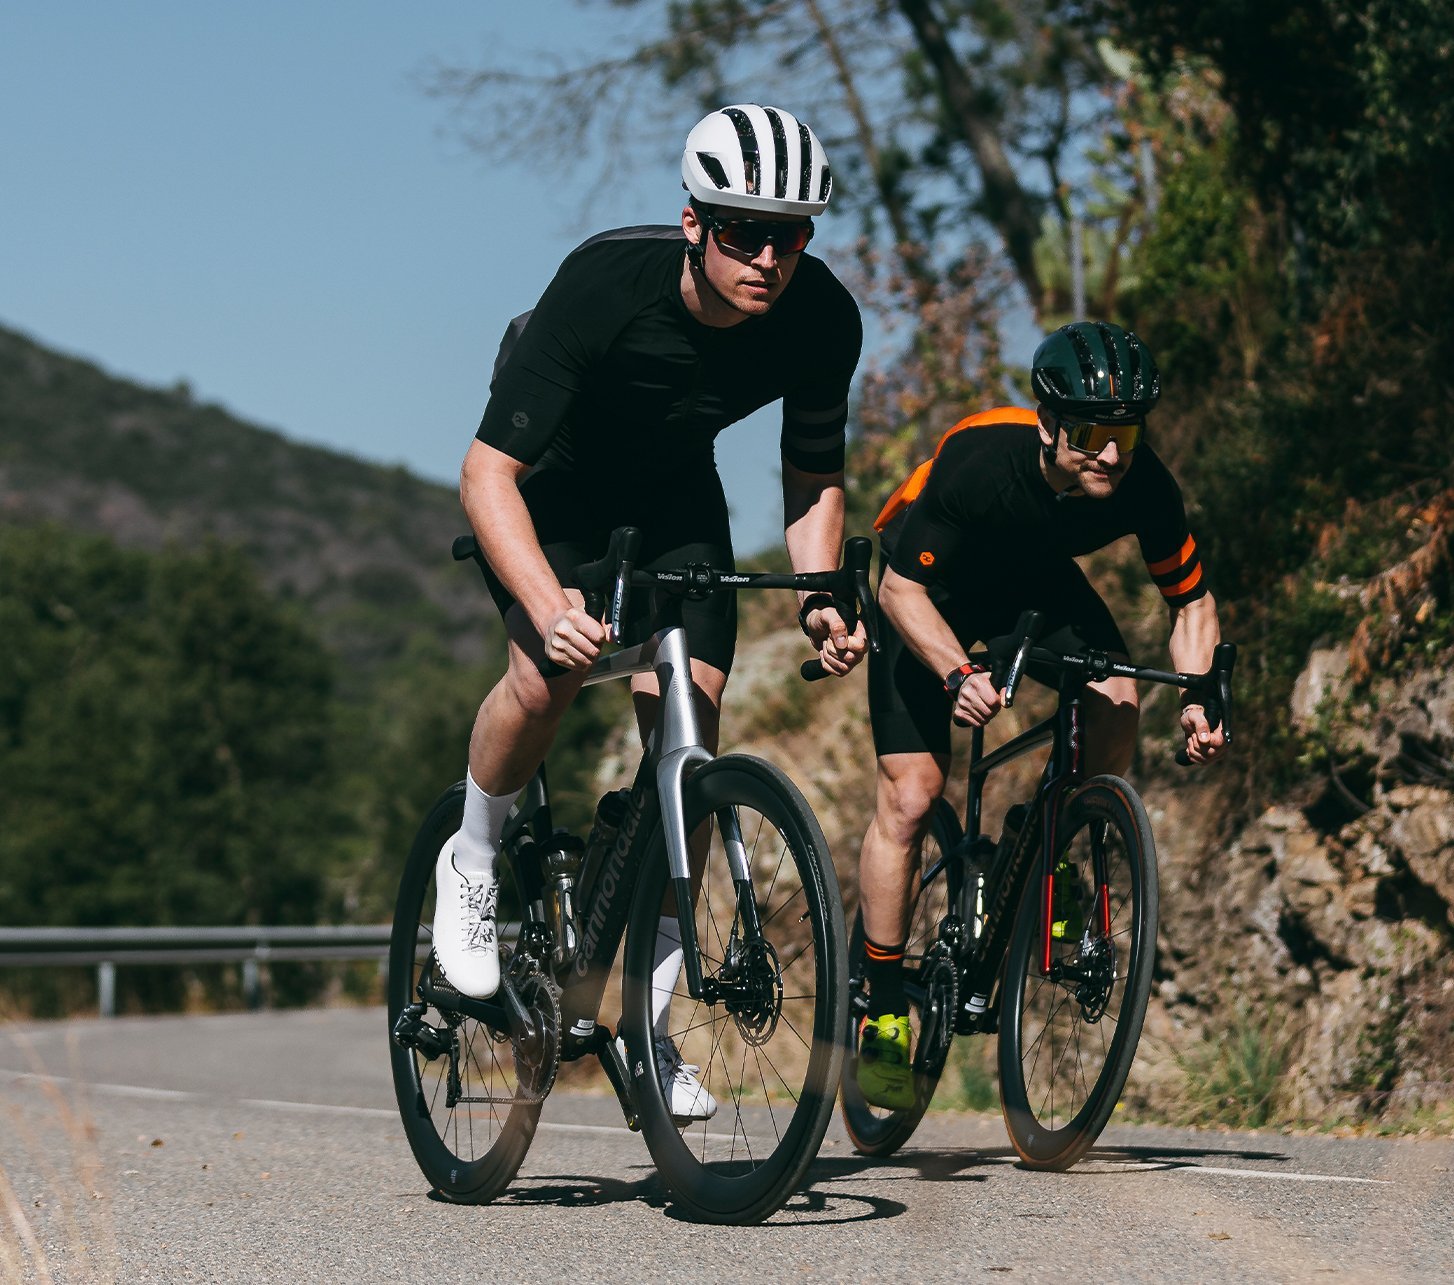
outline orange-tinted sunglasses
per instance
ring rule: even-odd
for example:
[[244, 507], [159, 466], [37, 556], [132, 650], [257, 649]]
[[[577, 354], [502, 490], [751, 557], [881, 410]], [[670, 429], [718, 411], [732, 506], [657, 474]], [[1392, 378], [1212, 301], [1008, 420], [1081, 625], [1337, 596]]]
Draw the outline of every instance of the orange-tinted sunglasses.
[[1059, 424], [1065, 431], [1068, 444], [1074, 449], [1089, 455], [1099, 455], [1111, 441], [1115, 441], [1121, 454], [1125, 454], [1135, 450], [1142, 441], [1145, 431], [1145, 420], [1108, 424], [1090, 421], [1059, 419]]

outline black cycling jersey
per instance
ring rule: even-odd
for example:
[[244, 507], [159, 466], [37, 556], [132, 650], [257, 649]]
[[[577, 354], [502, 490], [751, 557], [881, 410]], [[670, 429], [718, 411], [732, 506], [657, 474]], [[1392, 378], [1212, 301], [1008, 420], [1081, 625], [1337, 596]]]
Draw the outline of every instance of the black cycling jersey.
[[510, 323], [477, 437], [523, 463], [603, 475], [668, 475], [713, 462], [713, 440], [722, 429], [775, 400], [784, 400], [782, 452], [789, 464], [808, 473], [829, 474], [843, 469], [847, 395], [861, 345], [861, 319], [852, 297], [820, 260], [802, 253], [791, 280], [768, 312], [727, 328], [704, 325], [689, 313], [680, 290], [686, 241], [680, 227], [637, 227], [603, 233], [587, 241], [567, 257], [534, 310]]
[[953, 600], [956, 590], [974, 592], [984, 584], [1036, 578], [1070, 559], [1102, 548], [1123, 536], [1135, 534], [1150, 574], [1171, 606], [1182, 606], [1208, 593], [1204, 568], [1188, 528], [1180, 488], [1150, 445], [1139, 446], [1117, 489], [1108, 497], [1058, 496], [1040, 470], [1041, 441], [1034, 426], [1010, 425], [967, 428], [944, 443], [922, 493], [910, 506], [893, 538], [893, 571], [928, 587], [935, 602]]
[[[783, 399], [782, 458], [804, 472], [830, 475], [842, 470], [848, 391], [861, 343], [861, 325], [855, 301], [820, 260], [802, 254], [791, 280], [767, 313], [721, 329], [693, 319], [680, 294], [686, 242], [680, 227], [627, 228], [593, 237], [568, 256], [534, 310], [512, 321], [500, 349], [478, 439], [533, 467], [519, 488], [547, 561], [562, 581], [573, 567], [602, 555], [611, 529], [630, 524], [643, 531], [639, 565], [660, 570], [697, 560], [728, 569], [734, 565], [727, 506], [715, 468], [713, 440], [723, 428], [773, 400]], [[736, 600], [730, 593], [683, 604], [691, 654], [727, 674], [735, 652]], [[490, 569], [486, 581], [503, 616], [515, 600]], [[638, 639], [650, 596], [638, 594], [627, 639]]]
[[[1109, 497], [1057, 496], [1040, 469], [1041, 441], [1034, 425], [1008, 424], [968, 427], [943, 442], [921, 494], [882, 531], [881, 564], [922, 585], [966, 650], [981, 642], [993, 646], [1011, 633], [1021, 612], [1033, 608], [1044, 614], [1045, 645], [1073, 650], [1085, 645], [1124, 656], [1125, 644], [1112, 615], [1073, 559], [1134, 533], [1151, 575], [1169, 605], [1184, 606], [1208, 593], [1202, 562], [1187, 525], [1180, 489], [1163, 463], [1145, 443], [1139, 447], [1117, 489]], [[920, 663], [886, 617], [880, 613], [880, 654], [869, 656], [869, 704], [876, 754], [949, 753], [952, 698], [944, 691], [943, 678]]]

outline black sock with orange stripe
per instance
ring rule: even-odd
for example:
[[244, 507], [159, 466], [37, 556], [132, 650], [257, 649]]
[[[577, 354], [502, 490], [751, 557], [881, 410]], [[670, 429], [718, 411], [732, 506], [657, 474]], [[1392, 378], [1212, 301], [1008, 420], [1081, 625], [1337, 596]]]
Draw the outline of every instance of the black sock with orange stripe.
[[868, 1015], [872, 1019], [886, 1015], [907, 1016], [907, 1002], [903, 977], [903, 964], [906, 942], [893, 946], [884, 946], [865, 937], [865, 977], [869, 986]]

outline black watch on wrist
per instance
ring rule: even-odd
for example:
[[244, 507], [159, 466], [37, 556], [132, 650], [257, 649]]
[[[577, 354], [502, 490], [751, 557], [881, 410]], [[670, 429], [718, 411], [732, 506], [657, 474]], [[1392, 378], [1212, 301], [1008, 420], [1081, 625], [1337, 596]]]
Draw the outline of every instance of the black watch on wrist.
[[944, 680], [944, 689], [950, 696], [956, 696], [968, 677], [973, 674], [987, 672], [984, 666], [967, 661], [947, 674]]
[[812, 640], [807, 624], [807, 617], [812, 611], [835, 606], [835, 601], [832, 595], [826, 592], [816, 592], [808, 595], [800, 606], [798, 617], [800, 628], [806, 637]]

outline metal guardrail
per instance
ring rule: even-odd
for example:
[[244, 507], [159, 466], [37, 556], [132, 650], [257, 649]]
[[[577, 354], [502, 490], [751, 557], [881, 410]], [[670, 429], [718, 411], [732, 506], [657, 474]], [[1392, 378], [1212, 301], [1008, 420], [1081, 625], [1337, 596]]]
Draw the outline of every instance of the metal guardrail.
[[145, 928], [0, 928], [0, 967], [96, 966], [100, 1015], [115, 1016], [115, 969], [117, 965], [157, 964], [238, 963], [242, 966], [243, 993], [249, 1006], [259, 1007], [263, 998], [261, 965], [274, 962], [302, 962], [332, 960], [387, 959], [391, 930], [389, 925], [351, 925], [343, 926], [264, 926]]

